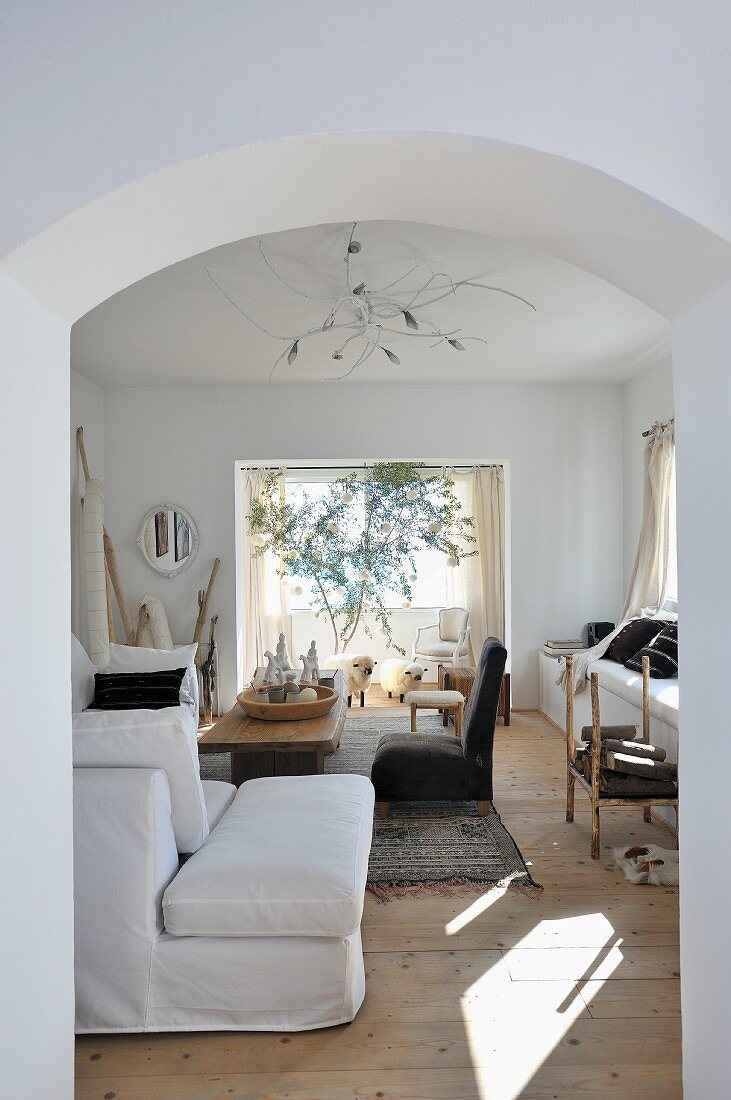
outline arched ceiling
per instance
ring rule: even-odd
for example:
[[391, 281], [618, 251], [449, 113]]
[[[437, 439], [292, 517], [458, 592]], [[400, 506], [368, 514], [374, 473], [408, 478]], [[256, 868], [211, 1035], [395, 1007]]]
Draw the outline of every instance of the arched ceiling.
[[[382, 342], [372, 356], [349, 377], [354, 382], [619, 382], [668, 351], [668, 323], [653, 310], [600, 278], [555, 257], [475, 233], [409, 222], [359, 222], [355, 232], [361, 251], [350, 255], [350, 288], [366, 283], [366, 293], [382, 289], [380, 300], [411, 308], [418, 330], [409, 329], [402, 315], [375, 321], [367, 331]], [[334, 328], [320, 329], [345, 286], [345, 263], [352, 223], [339, 223], [286, 231], [227, 244], [168, 267], [119, 292], [82, 318], [72, 330], [72, 366], [103, 386], [267, 382], [276, 359], [284, 355], [272, 378], [279, 383], [317, 382], [346, 373], [367, 347], [352, 327], [360, 295], [339, 308]], [[469, 284], [452, 291], [449, 283], [469, 279], [510, 292], [490, 291]], [[286, 353], [296, 335], [315, 329], [299, 342], [297, 358], [289, 365]], [[461, 348], [432, 339], [435, 329], [459, 340]], [[355, 337], [336, 361], [332, 357], [351, 335]], [[382, 347], [401, 360], [396, 365]], [[534, 309], [510, 294], [529, 300]]]

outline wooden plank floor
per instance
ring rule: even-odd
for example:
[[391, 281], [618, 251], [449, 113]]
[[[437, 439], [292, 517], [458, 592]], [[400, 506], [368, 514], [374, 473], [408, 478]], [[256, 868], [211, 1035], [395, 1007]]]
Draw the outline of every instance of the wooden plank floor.
[[[620, 809], [603, 812], [602, 859], [593, 863], [589, 856], [590, 825], [586, 799], [577, 794], [577, 821], [571, 826], [564, 821], [563, 739], [558, 731], [539, 714], [513, 714], [511, 727], [496, 727], [495, 804], [545, 891], [539, 900], [500, 891], [400, 899], [381, 905], [367, 893], [363, 930], [367, 977], [366, 1001], [354, 1023], [344, 1027], [294, 1034], [215, 1033], [82, 1037], [77, 1044], [77, 1100], [480, 1100], [564, 1100], [568, 1097], [667, 1100], [681, 1096], [678, 921], [676, 889], [630, 886], [610, 864], [611, 846], [650, 839], [668, 848], [674, 842], [662, 828], [643, 825], [641, 811]], [[362, 713], [390, 703], [374, 688]]]

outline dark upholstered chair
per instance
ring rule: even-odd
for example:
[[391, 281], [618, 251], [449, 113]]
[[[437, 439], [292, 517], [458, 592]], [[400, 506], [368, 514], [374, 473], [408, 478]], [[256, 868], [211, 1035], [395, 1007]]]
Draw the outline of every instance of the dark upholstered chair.
[[501, 642], [489, 637], [484, 643], [474, 684], [465, 711], [460, 739], [449, 733], [393, 733], [385, 735], [378, 744], [371, 771], [380, 817], [388, 817], [392, 801], [476, 801], [481, 817], [489, 812], [493, 796], [492, 772], [494, 732], [502, 679], [507, 653]]

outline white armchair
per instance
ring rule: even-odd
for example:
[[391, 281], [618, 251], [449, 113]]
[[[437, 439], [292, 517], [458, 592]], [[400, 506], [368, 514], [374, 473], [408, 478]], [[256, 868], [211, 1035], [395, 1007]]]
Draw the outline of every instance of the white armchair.
[[456, 667], [467, 664], [469, 659], [470, 641], [469, 612], [462, 608], [455, 607], [439, 610], [439, 623], [420, 628], [417, 633], [412, 649], [412, 660], [435, 661], [441, 664]]

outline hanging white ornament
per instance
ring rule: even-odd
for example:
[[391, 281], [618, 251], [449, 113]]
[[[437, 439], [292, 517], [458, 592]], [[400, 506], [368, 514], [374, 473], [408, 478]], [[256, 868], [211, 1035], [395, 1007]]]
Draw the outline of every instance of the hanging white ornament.
[[438, 534], [442, 529], [442, 524], [436, 521], [428, 523], [428, 531], [433, 534]]
[[293, 548], [288, 551], [286, 556], [289, 560], [293, 561], [297, 560], [299, 556], [299, 552]]
[[375, 634], [379, 637], [383, 638], [387, 637], [387, 633], [384, 627], [382, 626], [376, 629]]
[[458, 564], [458, 558], [453, 555], [448, 555], [446, 558], [446, 565], [450, 568], [455, 568]]
[[303, 593], [303, 587], [300, 585], [295, 585], [291, 590], [292, 594], [296, 596], [301, 596]]
[[417, 574], [414, 573], [410, 575], [409, 576], [408, 578], [411, 584], [415, 583], [418, 579]]
[[385, 535], [390, 534], [393, 529], [393, 525], [389, 522], [386, 521], [380, 524], [380, 532]]
[[250, 536], [250, 540], [252, 544], [258, 547], [261, 547], [265, 545], [267, 540], [265, 534], [257, 533]]
[[408, 489], [405, 494], [407, 500], [412, 501], [417, 500], [419, 495], [417, 490], [413, 489]]
[[405, 599], [402, 603], [402, 607], [405, 609], [409, 609], [412, 605], [412, 601], [409, 599]]
[[342, 596], [344, 595], [346, 591], [346, 587], [343, 585], [338, 585], [335, 590], [335, 591], [338, 595]]
[[363, 570], [359, 570], [357, 575], [359, 579], [363, 581], [367, 581], [370, 575], [367, 570], [361, 569]]
[[331, 535], [336, 536], [340, 533], [340, 526], [335, 522], [329, 522], [327, 525], [327, 530]]
[[346, 491], [341, 494], [340, 498], [341, 502], [347, 504], [352, 502], [354, 498], [352, 494]]

